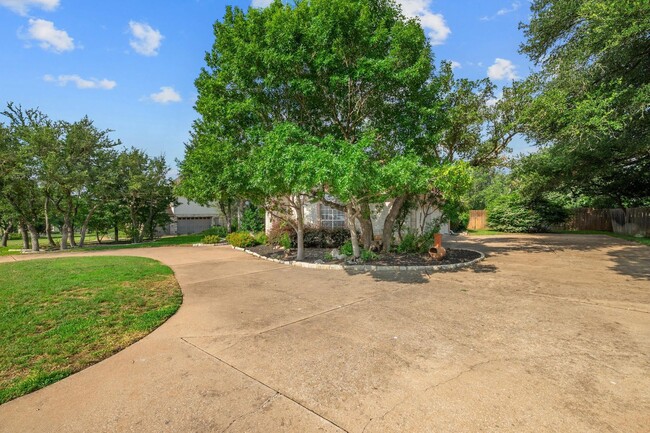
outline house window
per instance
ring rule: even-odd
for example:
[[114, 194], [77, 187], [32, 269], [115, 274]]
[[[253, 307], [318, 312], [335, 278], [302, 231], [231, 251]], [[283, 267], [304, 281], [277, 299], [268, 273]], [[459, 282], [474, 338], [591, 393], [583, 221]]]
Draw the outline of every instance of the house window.
[[335, 209], [321, 203], [320, 208], [320, 221], [321, 227], [330, 229], [334, 228], [345, 227], [345, 213], [339, 210]]

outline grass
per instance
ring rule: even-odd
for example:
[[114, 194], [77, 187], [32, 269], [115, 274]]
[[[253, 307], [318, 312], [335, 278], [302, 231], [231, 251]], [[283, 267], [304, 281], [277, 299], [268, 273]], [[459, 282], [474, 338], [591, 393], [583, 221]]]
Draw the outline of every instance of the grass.
[[151, 332], [173, 314], [181, 304], [182, 295], [171, 270], [157, 261], [135, 257], [67, 257], [59, 259], [25, 261], [0, 264], [2, 283], [0, 287], [0, 391], [0, 404], [48, 385], [99, 361], [124, 348]]
[[[173, 236], [160, 238], [153, 241], [147, 241], [136, 244], [121, 243], [115, 244], [98, 244], [92, 238], [92, 242], [89, 238], [85, 246], [81, 248], [72, 247], [69, 251], [91, 251], [121, 249], [145, 248], [169, 246], [189, 244], [199, 243], [205, 235], [200, 234]], [[4, 255], [21, 254], [21, 251], [9, 251], [9, 250], [22, 248], [22, 240], [9, 240], [6, 248], [0, 246], [0, 256]], [[41, 250], [47, 250], [47, 238], [40, 238], [41, 246]], [[57, 248], [52, 251], [59, 251]]]
[[500, 235], [507, 234], [509, 233], [488, 229], [484, 229], [472, 230], [468, 229], [467, 231], [468, 235], [474, 235], [479, 236], [488, 235]]

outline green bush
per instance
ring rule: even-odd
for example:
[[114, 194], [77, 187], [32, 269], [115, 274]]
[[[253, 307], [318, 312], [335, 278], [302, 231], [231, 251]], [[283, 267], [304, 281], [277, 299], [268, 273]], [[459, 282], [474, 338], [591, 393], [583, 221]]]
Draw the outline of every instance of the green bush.
[[414, 253], [418, 251], [417, 242], [417, 237], [414, 233], [408, 232], [402, 239], [402, 240], [397, 247], [397, 252], [402, 254], [409, 253]]
[[[284, 239], [286, 233], [286, 236], [289, 240], [289, 247], [285, 248], [291, 248], [292, 238], [295, 239], [295, 233], [292, 227], [287, 223], [283, 221], [274, 221], [268, 234], [268, 245], [278, 246], [276, 245], [285, 246], [281, 243], [281, 239]], [[286, 240], [282, 241], [286, 244]]]
[[219, 236], [215, 235], [208, 235], [203, 237], [201, 242], [204, 244], [215, 244], [219, 242], [220, 242], [221, 238]]
[[501, 197], [493, 201], [488, 211], [487, 221], [490, 228], [494, 230], [506, 232], [541, 232], [548, 231], [551, 225], [555, 224], [559, 224], [565, 221], [568, 215], [565, 209], [561, 206], [544, 199], [537, 199], [533, 201], [526, 200], [517, 194], [510, 194]]
[[242, 216], [240, 229], [243, 231], [258, 232], [264, 230], [265, 220], [265, 214], [264, 209], [258, 208], [251, 204], [248, 204], [245, 208]]
[[285, 232], [281, 234], [277, 244], [281, 246], [285, 249], [289, 249], [293, 246], [291, 238], [289, 234]]
[[201, 234], [205, 236], [213, 235], [218, 236], [221, 238], [225, 238], [228, 233], [228, 231], [226, 227], [220, 226], [214, 226], [202, 232]]
[[439, 232], [439, 226], [434, 226], [421, 235], [417, 235], [411, 232], [407, 233], [403, 238], [401, 243], [397, 247], [397, 253], [403, 254], [426, 253], [434, 243], [434, 235]]
[[340, 253], [348, 256], [352, 256], [353, 254], [353, 249], [351, 241], [346, 241], [339, 249]]
[[364, 261], [374, 260], [378, 258], [379, 256], [375, 253], [371, 251], [364, 249], [362, 249], [360, 254], [360, 258]]
[[234, 232], [226, 235], [226, 241], [231, 245], [237, 247], [243, 248], [250, 247], [256, 245], [255, 238], [248, 232]]
[[262, 231], [257, 233], [256, 233], [254, 237], [257, 244], [260, 245], [264, 245], [268, 243], [268, 236]]

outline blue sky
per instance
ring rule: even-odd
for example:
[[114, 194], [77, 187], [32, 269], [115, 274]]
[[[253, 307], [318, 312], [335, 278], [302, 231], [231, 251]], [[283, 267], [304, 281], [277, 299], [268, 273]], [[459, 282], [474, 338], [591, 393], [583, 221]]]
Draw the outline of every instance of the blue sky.
[[[212, 24], [222, 18], [227, 4], [247, 8], [251, 0], [180, 0], [136, 1], [116, 0], [109, 2], [73, 0], [0, 0], [0, 106], [12, 101], [26, 108], [39, 108], [52, 118], [73, 121], [88, 115], [99, 128], [114, 130], [112, 136], [127, 145], [142, 148], [152, 155], [164, 154], [170, 164], [175, 167], [174, 158], [181, 159], [195, 113], [193, 108], [196, 92], [193, 83], [204, 63], [204, 56], [214, 41]], [[518, 23], [527, 19], [529, 13], [527, 0], [400, 0], [405, 14], [419, 17], [431, 41], [436, 60], [454, 60], [456, 76], [475, 79], [490, 76], [497, 85], [504, 85], [529, 74], [531, 65], [517, 50], [524, 37], [518, 29]], [[513, 144], [516, 153], [528, 148], [522, 139]], [[254, 7], [264, 6], [269, 0], [252, 0]]]

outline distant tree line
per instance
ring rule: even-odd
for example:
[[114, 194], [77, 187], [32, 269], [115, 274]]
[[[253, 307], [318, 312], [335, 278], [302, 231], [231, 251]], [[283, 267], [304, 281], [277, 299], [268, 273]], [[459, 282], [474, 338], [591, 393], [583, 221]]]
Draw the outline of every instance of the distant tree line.
[[[40, 250], [39, 235], [46, 234], [48, 246], [66, 249], [72, 246], [83, 247], [89, 232], [105, 234], [111, 231], [116, 241], [120, 230], [125, 231], [134, 242], [153, 238], [157, 226], [168, 221], [167, 208], [174, 199], [172, 182], [164, 157], [151, 157], [136, 148], [119, 150], [121, 143], [109, 137], [110, 130], [99, 130], [87, 116], [74, 123], [53, 120], [37, 109], [25, 109], [10, 102], [3, 113], [7, 123], [0, 122], [0, 229], [4, 247], [10, 233], [17, 231], [22, 234], [24, 249]], [[52, 238], [53, 226], [62, 235], [58, 243]], [[80, 235], [77, 243], [75, 233]]]

